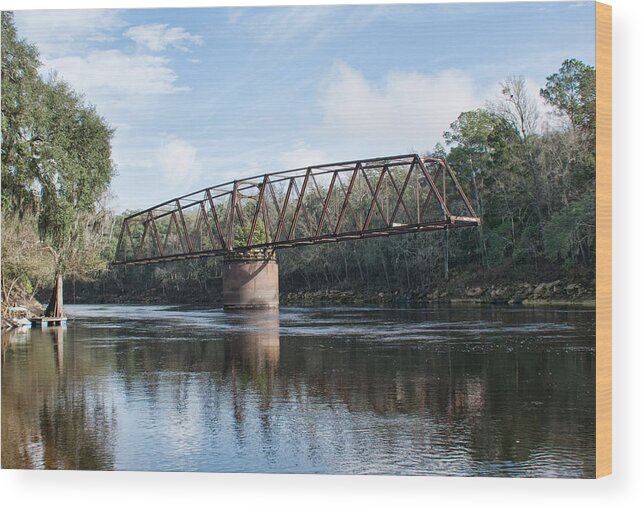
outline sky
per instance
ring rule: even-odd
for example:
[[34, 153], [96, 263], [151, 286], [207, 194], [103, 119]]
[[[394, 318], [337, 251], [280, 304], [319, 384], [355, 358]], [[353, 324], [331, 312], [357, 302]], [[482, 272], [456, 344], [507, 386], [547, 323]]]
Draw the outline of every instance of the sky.
[[446, 4], [156, 9], [14, 11], [18, 35], [39, 48], [45, 77], [54, 71], [83, 95], [115, 130], [112, 156], [118, 172], [112, 183], [112, 206], [118, 211], [140, 209], [198, 189], [249, 176], [323, 163], [431, 150], [461, 112], [484, 106], [499, 97], [501, 81], [510, 76], [522, 76], [536, 99], [538, 91], [566, 58], [576, 58], [595, 66], [595, 19], [593, 2]]

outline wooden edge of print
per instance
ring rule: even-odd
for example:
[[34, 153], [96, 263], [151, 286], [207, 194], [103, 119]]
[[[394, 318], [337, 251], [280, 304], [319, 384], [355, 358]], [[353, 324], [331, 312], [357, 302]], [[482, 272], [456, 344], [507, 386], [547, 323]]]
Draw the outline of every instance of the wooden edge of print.
[[612, 6], [596, 2], [596, 192], [596, 244], [597, 248], [596, 263], [596, 478], [608, 475], [612, 473], [612, 276], [611, 272], [612, 262], [612, 122]]

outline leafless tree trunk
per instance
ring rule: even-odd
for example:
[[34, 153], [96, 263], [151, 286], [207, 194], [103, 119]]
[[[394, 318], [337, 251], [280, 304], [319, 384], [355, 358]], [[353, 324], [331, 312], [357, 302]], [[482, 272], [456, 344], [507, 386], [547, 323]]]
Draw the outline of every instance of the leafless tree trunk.
[[57, 272], [55, 277], [55, 281], [54, 286], [50, 300], [45, 312], [45, 317], [64, 317], [63, 302], [63, 280], [61, 272]]

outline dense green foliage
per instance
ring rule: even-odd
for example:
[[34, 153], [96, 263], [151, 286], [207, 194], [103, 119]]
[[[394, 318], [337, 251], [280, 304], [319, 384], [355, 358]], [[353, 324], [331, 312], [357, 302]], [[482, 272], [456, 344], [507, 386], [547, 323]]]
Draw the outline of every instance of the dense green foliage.
[[[56, 75], [44, 80], [38, 73], [40, 64], [36, 48], [17, 38], [11, 13], [2, 12], [2, 155], [3, 297], [8, 300], [12, 283], [20, 279], [32, 287], [37, 274], [48, 271], [51, 277], [72, 276], [76, 278], [88, 277], [105, 268], [106, 263], [101, 253], [110, 214], [104, 210], [101, 202], [107, 193], [114, 170], [111, 160], [111, 130], [97, 112]], [[50, 253], [51, 261], [46, 264], [39, 255], [44, 251]]]
[[265, 243], [267, 240], [266, 230], [262, 220], [258, 219], [253, 232], [251, 224], [246, 225], [245, 228], [238, 226], [236, 228], [234, 244], [237, 247], [242, 247], [247, 245], [251, 234], [252, 234], [252, 242], [249, 244], [258, 244]]
[[585, 135], [594, 136], [595, 132], [596, 98], [595, 80], [596, 81], [595, 69], [575, 59], [569, 59], [564, 61], [558, 72], [548, 77], [546, 87], [541, 92], [542, 97], [549, 103], [556, 108], [557, 114], [561, 116], [566, 116], [572, 129], [583, 131]]

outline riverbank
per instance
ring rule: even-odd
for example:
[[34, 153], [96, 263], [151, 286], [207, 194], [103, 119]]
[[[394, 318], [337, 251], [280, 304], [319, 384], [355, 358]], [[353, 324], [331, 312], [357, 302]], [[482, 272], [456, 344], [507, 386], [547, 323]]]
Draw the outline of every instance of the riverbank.
[[417, 304], [430, 303], [520, 305], [524, 306], [559, 305], [595, 307], [595, 280], [592, 273], [577, 271], [570, 271], [563, 275], [556, 266], [547, 266], [537, 270], [526, 268], [514, 268], [510, 267], [484, 271], [453, 271], [448, 280], [443, 278], [422, 286], [412, 286], [408, 289], [394, 289], [347, 286], [343, 288], [320, 289], [282, 292], [280, 302], [289, 304], [312, 303], [345, 303], [350, 304], [387, 302]]
[[[575, 267], [568, 268], [555, 264], [542, 262], [538, 264], [520, 265], [506, 264], [501, 267], [487, 268], [453, 268], [446, 280], [443, 275], [433, 278], [426, 272], [409, 273], [402, 281], [378, 274], [367, 276], [354, 274], [348, 279], [306, 279], [296, 275], [287, 263], [283, 261], [280, 265], [280, 302], [284, 304], [301, 305], [320, 303], [335, 304], [392, 303], [421, 305], [427, 303], [471, 303], [534, 306], [548, 305], [595, 306], [595, 276], [591, 268]], [[191, 304], [217, 307], [222, 305], [223, 288], [220, 268], [215, 264], [207, 270], [197, 267], [190, 271], [169, 264], [162, 267], [118, 268], [93, 281], [79, 282], [65, 281], [64, 289], [65, 304]], [[45, 303], [51, 293], [51, 289], [43, 289], [36, 297]]]
[[576, 282], [567, 284], [559, 280], [549, 282], [534, 283], [524, 282], [506, 285], [477, 286], [451, 289], [445, 286], [434, 289], [415, 289], [406, 293], [398, 291], [388, 292], [383, 291], [375, 292], [328, 290], [294, 292], [282, 294], [281, 302], [285, 304], [339, 303], [354, 304], [364, 303], [393, 302], [418, 304], [439, 302], [443, 303], [460, 304], [464, 303], [535, 306], [546, 305], [570, 305], [588, 307], [595, 307], [595, 294]]
[[[415, 288], [408, 291], [380, 289], [340, 289], [334, 288], [294, 291], [285, 290], [280, 293], [280, 303], [289, 305], [401, 303], [418, 305], [430, 303], [521, 305], [525, 306], [560, 305], [591, 307], [595, 306], [595, 293], [592, 287], [576, 282], [566, 282], [561, 280], [528, 282], [530, 281], [510, 282], [497, 280], [493, 283], [486, 281], [474, 286], [467, 280], [456, 279], [448, 282], [441, 282], [433, 287]], [[201, 289], [193, 290], [180, 288], [173, 292], [156, 288], [151, 288], [136, 292], [106, 293], [101, 294], [81, 292], [74, 296], [70, 293], [66, 294], [67, 303], [159, 304], [208, 304], [218, 306], [222, 306], [222, 295], [220, 286], [212, 285], [207, 290]]]
[[7, 330], [22, 326], [18, 319], [30, 319], [34, 317], [43, 315], [44, 307], [41, 303], [32, 297], [20, 292], [16, 292], [10, 304], [2, 303], [0, 310], [1, 324], [0, 329]]

